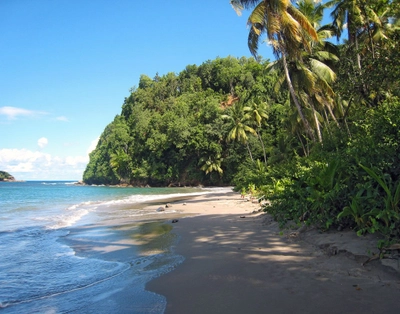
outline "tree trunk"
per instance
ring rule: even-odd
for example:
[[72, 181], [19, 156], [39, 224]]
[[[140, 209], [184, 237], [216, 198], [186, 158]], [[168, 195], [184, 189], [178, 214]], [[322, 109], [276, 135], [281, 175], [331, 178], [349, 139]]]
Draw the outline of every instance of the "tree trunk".
[[307, 158], [308, 155], [308, 150], [307, 152], [306, 148], [303, 143], [300, 135], [296, 130], [296, 134], [302, 146], [303, 150], [304, 153]]
[[332, 118], [340, 130], [340, 125], [335, 116], [330, 105], [331, 104], [326, 104], [326, 108], [327, 107], [330, 114]]
[[252, 154], [249, 146], [248, 142], [246, 142], [246, 146], [247, 148], [252, 162], [254, 162]]
[[267, 165], [266, 154], [265, 147], [263, 141], [259, 132], [257, 130], [257, 134], [262, 146], [264, 158], [265, 165]]
[[290, 94], [296, 107], [300, 117], [304, 125], [307, 132], [311, 138], [314, 143], [315, 141], [315, 136], [311, 128], [309, 123], [305, 117], [302, 110], [301, 106], [295, 94], [294, 88], [290, 78], [285, 52], [283, 50], [282, 55], [283, 63], [286, 80], [288, 85]]
[[322, 143], [322, 136], [320, 128], [320, 124], [318, 120], [317, 113], [311, 100], [310, 99], [310, 104], [313, 114], [314, 119], [317, 132], [319, 142]]

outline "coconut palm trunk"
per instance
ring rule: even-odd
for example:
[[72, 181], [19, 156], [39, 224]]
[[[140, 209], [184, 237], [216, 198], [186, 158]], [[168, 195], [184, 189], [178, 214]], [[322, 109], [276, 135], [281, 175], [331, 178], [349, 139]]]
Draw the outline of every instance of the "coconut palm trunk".
[[287, 63], [286, 57], [284, 51], [282, 54], [282, 58], [285, 76], [288, 86], [290, 94], [295, 105], [299, 115], [305, 127], [306, 131], [314, 142], [315, 142], [315, 136], [308, 121], [305, 117], [301, 106], [296, 95], [290, 76]]
[[246, 146], [249, 153], [250, 158], [253, 163], [254, 161], [251, 150], [250, 151], [250, 147], [248, 143], [249, 142], [246, 142]]
[[322, 136], [321, 132], [320, 125], [317, 114], [317, 112], [310, 98], [310, 105], [313, 113], [313, 117], [314, 119], [317, 132], [319, 142], [322, 143]]

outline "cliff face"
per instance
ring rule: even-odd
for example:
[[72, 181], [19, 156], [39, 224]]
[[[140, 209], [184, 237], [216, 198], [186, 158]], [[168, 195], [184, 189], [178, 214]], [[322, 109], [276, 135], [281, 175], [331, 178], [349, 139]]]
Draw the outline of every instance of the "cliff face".
[[0, 181], [16, 181], [14, 177], [7, 172], [3, 171], [0, 171]]

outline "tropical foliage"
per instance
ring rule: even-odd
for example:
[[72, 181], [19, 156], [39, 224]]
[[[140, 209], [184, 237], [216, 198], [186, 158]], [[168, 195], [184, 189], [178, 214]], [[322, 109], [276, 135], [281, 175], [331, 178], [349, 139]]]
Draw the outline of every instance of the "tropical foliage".
[[[400, 113], [399, 92], [399, 1], [385, 1], [332, 0], [324, 3], [320, 1], [302, 0], [295, 3], [284, 0], [256, 1], [234, 0], [230, 2], [237, 10], [250, 9], [249, 26], [249, 49], [256, 56], [261, 35], [265, 34], [278, 59], [267, 67], [279, 74], [275, 86], [282, 91], [286, 90], [290, 96], [289, 109], [278, 127], [279, 141], [271, 153], [263, 173], [251, 165], [241, 167], [235, 178], [238, 189], [255, 184], [260, 196], [270, 201], [264, 208], [283, 225], [289, 220], [317, 225], [322, 229], [351, 227], [357, 230], [358, 234], [380, 232], [390, 241], [400, 237], [399, 206], [400, 190], [399, 153], [400, 134], [398, 130]], [[331, 10], [331, 24], [321, 26], [323, 12], [328, 6]], [[298, 22], [295, 26], [283, 22], [288, 13], [292, 14], [291, 23]], [[331, 37], [337, 37], [340, 44], [334, 45]], [[294, 40], [288, 47], [283, 40], [289, 39]], [[313, 35], [310, 25], [315, 29], [317, 37]], [[305, 17], [309, 23], [302, 22]], [[281, 129], [286, 127], [286, 133]]]
[[[139, 86], [132, 89], [131, 94], [124, 102], [121, 113], [105, 129], [99, 140], [97, 147], [90, 155], [90, 161], [84, 174], [84, 181], [90, 184], [101, 184], [166, 185], [217, 185], [230, 184], [240, 165], [248, 158], [252, 160], [264, 158], [265, 142], [262, 138], [267, 136], [270, 131], [262, 128], [267, 116], [267, 97], [276, 79], [276, 75], [265, 71], [267, 61], [256, 62], [253, 58], [239, 58], [228, 57], [206, 62], [199, 66], [190, 65], [178, 74], [171, 73], [161, 76], [157, 75], [152, 79], [145, 75], [140, 76]], [[283, 99], [280, 93], [268, 97], [268, 102], [279, 102], [279, 97]]]
[[[400, 21], [400, 0], [341, 0], [323, 1], [301, 0], [297, 2], [286, 0], [232, 0], [231, 4], [238, 13], [248, 9], [249, 35], [247, 41], [254, 58], [220, 58], [198, 65], [189, 65], [179, 73], [170, 73], [152, 78], [142, 74], [138, 85], [125, 100], [121, 113], [105, 129], [84, 173], [84, 181], [91, 184], [176, 185], [234, 185], [237, 189], [266, 200], [264, 208], [283, 225], [288, 221], [316, 225], [325, 230], [331, 228], [354, 228], [359, 234], [379, 232], [391, 241], [400, 237], [400, 82]], [[272, 63], [258, 55], [259, 46], [264, 43], [270, 46], [276, 58]], [[328, 25], [323, 25], [324, 18], [330, 18]]]

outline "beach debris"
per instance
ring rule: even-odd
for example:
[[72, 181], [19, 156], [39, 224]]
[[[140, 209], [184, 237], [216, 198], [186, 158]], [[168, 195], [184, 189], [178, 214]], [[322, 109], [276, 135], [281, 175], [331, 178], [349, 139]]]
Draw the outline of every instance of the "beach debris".
[[172, 223], [177, 223], [179, 220], [178, 219], [174, 219], [173, 218]]
[[185, 205], [186, 205], [186, 201], [185, 203], [182, 204]]
[[240, 216], [240, 218], [246, 218], [246, 216]]
[[168, 203], [168, 205], [167, 203], [165, 207], [167, 208], [172, 207], [172, 205]]
[[165, 211], [165, 208], [161, 206], [162, 207], [160, 207], [155, 211], [160, 212]]

